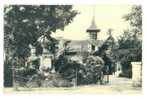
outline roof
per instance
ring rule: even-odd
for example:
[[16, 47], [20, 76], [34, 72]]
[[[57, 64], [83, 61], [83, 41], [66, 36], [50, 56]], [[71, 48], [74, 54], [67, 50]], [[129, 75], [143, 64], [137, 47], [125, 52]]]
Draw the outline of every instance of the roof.
[[67, 51], [72, 52], [76, 52], [87, 51], [88, 47], [87, 44], [88, 46], [88, 41], [86, 40], [79, 41], [73, 40], [70, 42], [69, 42], [67, 46], [68, 46], [69, 50]]
[[88, 44], [91, 44], [96, 46], [99, 47], [103, 44], [103, 41], [101, 40], [91, 41], [87, 40], [75, 41], [71, 40], [73, 41], [69, 42], [67, 46], [68, 46], [69, 50], [67, 51], [72, 52], [82, 52], [80, 51], [87, 52], [88, 50]]
[[89, 29], [97, 29], [97, 27], [95, 21], [96, 20], [92, 20], [91, 27], [90, 25]]
[[97, 29], [97, 27], [94, 19], [94, 17], [90, 26], [87, 30], [87, 32], [93, 31], [98, 32], [100, 32], [100, 29]]

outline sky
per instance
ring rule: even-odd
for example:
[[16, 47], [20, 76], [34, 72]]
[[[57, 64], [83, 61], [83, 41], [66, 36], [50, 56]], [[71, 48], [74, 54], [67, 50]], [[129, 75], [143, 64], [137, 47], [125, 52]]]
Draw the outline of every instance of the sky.
[[124, 22], [123, 16], [131, 11], [131, 5], [75, 5], [74, 4], [73, 9], [78, 11], [81, 14], [76, 15], [76, 16], [73, 20], [73, 22], [69, 24], [69, 25], [65, 27], [64, 31], [58, 30], [51, 36], [56, 37], [61, 37], [66, 39], [75, 40], [84, 40], [88, 39], [88, 32], [87, 34], [86, 30], [91, 24], [93, 16], [95, 16], [95, 21], [98, 28], [98, 29], [102, 30], [98, 33], [98, 39], [106, 39], [108, 37], [108, 33], [107, 32], [110, 27], [113, 31], [112, 32], [113, 37], [116, 39], [121, 35], [122, 35], [123, 31], [129, 28], [129, 23], [125, 21]]

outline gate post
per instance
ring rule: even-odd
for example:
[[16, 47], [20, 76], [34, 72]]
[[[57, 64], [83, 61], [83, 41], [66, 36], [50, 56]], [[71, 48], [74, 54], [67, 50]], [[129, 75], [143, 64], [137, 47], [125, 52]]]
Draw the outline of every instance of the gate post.
[[134, 87], [141, 87], [142, 85], [142, 63], [140, 62], [131, 62], [132, 66], [132, 79], [133, 83], [132, 81]]

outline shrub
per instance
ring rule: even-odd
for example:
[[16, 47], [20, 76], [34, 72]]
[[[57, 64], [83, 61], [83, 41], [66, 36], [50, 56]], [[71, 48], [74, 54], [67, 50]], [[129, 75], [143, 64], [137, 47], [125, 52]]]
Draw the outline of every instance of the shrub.
[[78, 84], [95, 84], [99, 81], [101, 80], [101, 75], [102, 77], [101, 73], [102, 75], [102, 70], [104, 66], [104, 61], [102, 60], [103, 59], [97, 56], [88, 56], [90, 57], [86, 57], [88, 58], [86, 59], [84, 68], [80, 71], [83, 71], [78, 74], [79, 75], [78, 78], [79, 76], [78, 80]]

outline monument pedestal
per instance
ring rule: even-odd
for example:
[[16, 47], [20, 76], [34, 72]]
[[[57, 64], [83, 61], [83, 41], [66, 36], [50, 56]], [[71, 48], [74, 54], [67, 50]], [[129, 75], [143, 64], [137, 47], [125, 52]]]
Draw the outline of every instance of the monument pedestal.
[[51, 37], [47, 37], [46, 35], [42, 35], [38, 40], [40, 42], [42, 49], [43, 49], [42, 54], [40, 57], [40, 65], [39, 69], [43, 74], [48, 75], [50, 73], [55, 72], [55, 70], [52, 61], [53, 63], [53, 57], [54, 59], [52, 52], [51, 51], [52, 49], [51, 48], [52, 44]]
[[54, 56], [47, 54], [42, 54], [42, 56], [40, 58], [40, 66], [39, 70], [42, 71], [47, 71], [52, 69], [52, 57]]

